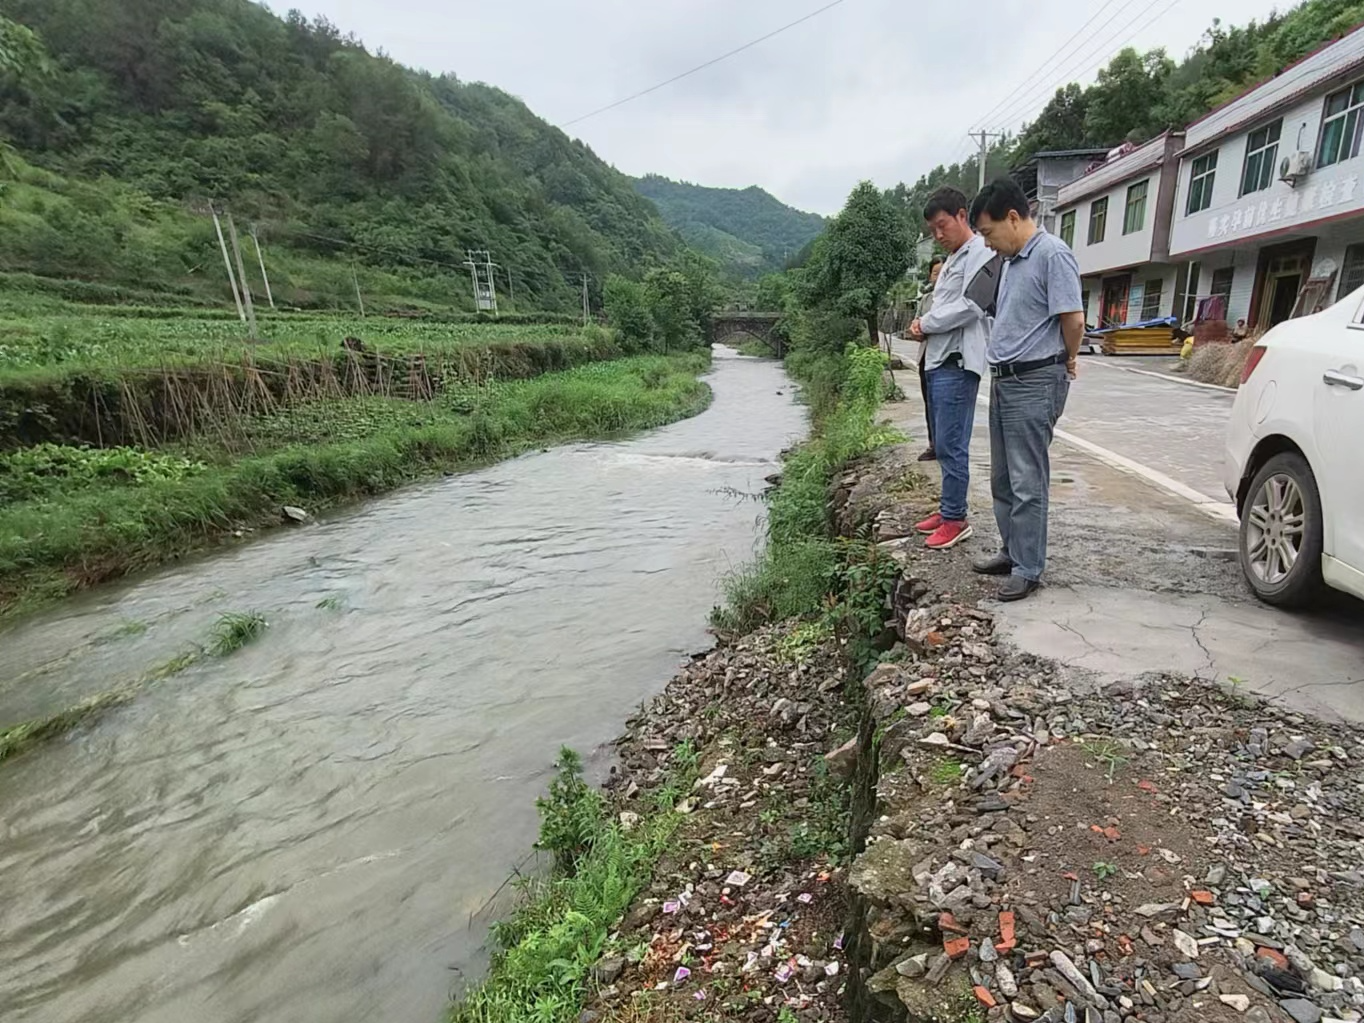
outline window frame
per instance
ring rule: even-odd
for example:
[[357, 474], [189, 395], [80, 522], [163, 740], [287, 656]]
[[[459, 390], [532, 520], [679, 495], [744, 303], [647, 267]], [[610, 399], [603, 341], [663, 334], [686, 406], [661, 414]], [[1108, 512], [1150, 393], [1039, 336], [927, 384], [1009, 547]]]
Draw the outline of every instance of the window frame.
[[[1144, 228], [1150, 178], [1128, 185], [1126, 193], [1122, 234], [1125, 236], [1141, 232]], [[1135, 191], [1139, 188], [1143, 191], [1138, 195], [1134, 196]], [[1134, 219], [1134, 209], [1137, 215]]]
[[[1229, 300], [1235, 283], [1235, 265], [1213, 269], [1211, 278], [1208, 295], [1222, 295]], [[1226, 274], [1226, 290], [1220, 290], [1217, 286], [1218, 276]]]
[[[1159, 309], [1164, 297], [1163, 290], [1164, 278], [1155, 278], [1146, 280], [1144, 285], [1140, 320], [1144, 321], [1154, 319], [1160, 316]], [[1151, 303], [1151, 299], [1153, 292], [1155, 309], [1148, 314], [1148, 307]]]
[[[1341, 264], [1336, 301], [1342, 301], [1360, 287], [1364, 286], [1364, 242], [1347, 245]], [[1347, 270], [1353, 271], [1357, 276], [1352, 286], [1347, 287]], [[1351, 259], [1353, 254], [1355, 261], [1352, 266]]]
[[[1189, 192], [1186, 201], [1185, 215], [1189, 216], [1206, 210], [1211, 207], [1220, 149], [1215, 149], [1198, 157], [1191, 161], [1190, 170]], [[1199, 170], [1200, 163], [1205, 165]]]
[[[1105, 240], [1109, 202], [1109, 197], [1105, 195], [1092, 201], [1090, 205], [1087, 236], [1087, 245], [1099, 245]], [[1096, 231], [1096, 221], [1098, 226]]]
[[[1282, 136], [1283, 118], [1279, 117], [1248, 133], [1246, 137], [1246, 144], [1239, 193], [1240, 198], [1269, 188], [1274, 179], [1279, 144]], [[1252, 149], [1252, 144], [1257, 136], [1262, 134], [1264, 141]]]
[[1077, 210], [1071, 209], [1061, 215], [1058, 231], [1059, 238], [1070, 248], [1074, 249], [1074, 239], [1077, 216]]
[[[1318, 168], [1336, 165], [1359, 156], [1364, 138], [1364, 79], [1346, 86], [1327, 96], [1323, 102], [1322, 115], [1314, 158], [1314, 166]], [[1326, 150], [1331, 126], [1339, 121], [1343, 130], [1334, 138], [1335, 152], [1328, 160]], [[1345, 106], [1335, 113], [1330, 113], [1331, 103], [1341, 97], [1345, 97]]]

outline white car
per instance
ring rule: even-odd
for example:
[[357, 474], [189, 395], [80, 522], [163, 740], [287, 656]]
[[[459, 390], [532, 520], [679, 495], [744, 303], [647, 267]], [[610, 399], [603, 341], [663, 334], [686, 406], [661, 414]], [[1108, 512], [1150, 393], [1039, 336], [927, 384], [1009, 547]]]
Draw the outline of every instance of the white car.
[[1286, 607], [1308, 605], [1326, 586], [1364, 597], [1364, 291], [1360, 290], [1320, 313], [1287, 321], [1271, 329], [1251, 350], [1232, 411], [1227, 438], [1227, 459], [1224, 481], [1240, 516], [1239, 552], [1243, 573], [1256, 596], [1269, 603]]

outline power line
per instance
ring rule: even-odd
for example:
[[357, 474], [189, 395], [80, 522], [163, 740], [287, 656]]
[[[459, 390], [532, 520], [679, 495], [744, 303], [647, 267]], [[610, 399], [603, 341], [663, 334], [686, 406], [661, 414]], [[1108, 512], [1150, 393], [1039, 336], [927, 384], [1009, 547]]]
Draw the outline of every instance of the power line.
[[566, 128], [624, 105], [708, 68], [789, 30], [841, 4], [845, 0], [834, 0], [824, 6], [715, 58], [622, 99], [563, 123], [559, 127]]
[[[1028, 110], [1030, 106], [1067, 80], [1085, 76], [1091, 71], [1109, 61], [1139, 34], [1170, 12], [1182, 0], [1171, 0], [1163, 11], [1146, 21], [1141, 28], [1131, 34], [1114, 50], [1108, 49], [1113, 40], [1139, 21], [1143, 20], [1147, 14], [1165, 0], [1152, 0], [1130, 20], [1101, 43], [1097, 49], [1079, 57], [1079, 61], [1072, 63], [1039, 92], [1036, 88], [1026, 95], [1014, 98], [996, 120], [1018, 119], [1018, 112]], [[1094, 57], [1097, 52], [1099, 57], [1082, 69], [1077, 70], [1079, 62]]]
[[[987, 121], [1041, 75], [1045, 74], [1048, 67], [1053, 67], [1066, 49], [1109, 7], [1118, 0], [1108, 0], [1084, 25], [1058, 47], [1056, 51], [1039, 63], [1034, 72], [1016, 86], [1009, 90], [1008, 94], [992, 108], [980, 117], [974, 119], [973, 123], [983, 123]], [[1099, 34], [1102, 28], [1098, 28], [1089, 37], [1076, 48], [1076, 52], [1084, 48], [1093, 37]], [[1137, 0], [1123, 0], [1123, 6], [1113, 13], [1118, 14]]]

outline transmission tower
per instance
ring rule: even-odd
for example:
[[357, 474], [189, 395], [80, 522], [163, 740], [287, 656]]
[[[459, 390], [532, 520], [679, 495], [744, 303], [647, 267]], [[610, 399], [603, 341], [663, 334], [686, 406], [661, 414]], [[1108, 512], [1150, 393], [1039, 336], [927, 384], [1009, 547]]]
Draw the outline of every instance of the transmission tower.
[[498, 265], [492, 262], [490, 254], [487, 250], [466, 250], [466, 260], [464, 265], [470, 268], [476, 309], [481, 312], [489, 311], [497, 315], [497, 299], [494, 272]]

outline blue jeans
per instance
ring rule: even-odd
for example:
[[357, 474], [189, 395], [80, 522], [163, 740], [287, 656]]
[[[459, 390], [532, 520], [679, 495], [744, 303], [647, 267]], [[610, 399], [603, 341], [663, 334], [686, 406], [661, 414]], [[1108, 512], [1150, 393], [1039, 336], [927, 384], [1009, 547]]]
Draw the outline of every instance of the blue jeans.
[[945, 364], [928, 372], [927, 376], [930, 407], [934, 425], [934, 446], [942, 476], [940, 513], [946, 521], [964, 521], [967, 517], [967, 498], [969, 482], [969, 451], [980, 379], [978, 375], [964, 369], [958, 364]]
[[1050, 473], [1049, 450], [1055, 426], [1064, 410], [1070, 384], [1064, 365], [1036, 369], [1018, 376], [993, 378], [989, 414], [991, 449], [991, 485], [995, 516], [1002, 540], [1001, 551], [1013, 561], [1013, 574], [1038, 582], [1045, 570]]

